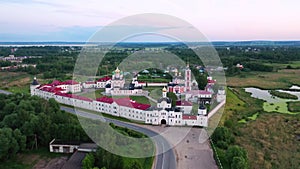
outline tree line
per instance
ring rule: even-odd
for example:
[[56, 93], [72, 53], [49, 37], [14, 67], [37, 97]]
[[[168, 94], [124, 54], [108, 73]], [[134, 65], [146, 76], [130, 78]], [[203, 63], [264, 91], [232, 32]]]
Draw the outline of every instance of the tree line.
[[0, 154], [0, 161], [9, 159], [18, 153], [31, 150], [37, 148], [48, 147], [49, 143], [53, 138], [57, 138], [68, 141], [89, 141], [89, 139], [80, 125], [76, 117], [60, 110], [59, 104], [53, 99], [49, 99], [49, 101], [44, 100], [36, 96], [31, 97], [31, 96], [24, 94], [20, 94], [6, 95], [0, 94], [0, 145], [1, 149]]
[[214, 155], [218, 155], [219, 160], [220, 159], [221, 163], [224, 168], [237, 169], [248, 169], [249, 167], [248, 161], [248, 157], [247, 153], [245, 149], [237, 145], [234, 145], [235, 141], [235, 139], [233, 133], [226, 127], [217, 127], [213, 134], [212, 134], [211, 138], [213, 142], [214, 146], [216, 146], [216, 151]]

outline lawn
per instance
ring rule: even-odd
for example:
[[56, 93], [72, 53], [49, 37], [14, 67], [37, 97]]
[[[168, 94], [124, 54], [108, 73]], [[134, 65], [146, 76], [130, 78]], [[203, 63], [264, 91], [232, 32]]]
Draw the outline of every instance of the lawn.
[[93, 99], [98, 98], [100, 98], [104, 96], [103, 94], [102, 96], [102, 92], [106, 91], [104, 90], [106, 89], [97, 89], [95, 90], [90, 92], [84, 93], [79, 93], [79, 95]]
[[144, 96], [129, 96], [130, 98], [131, 99], [139, 103], [146, 104], [150, 104], [150, 103], [149, 99]]
[[242, 72], [242, 75], [246, 77], [242, 78], [239, 76], [227, 77], [227, 85], [233, 87], [257, 87], [263, 89], [288, 89], [292, 84], [296, 84], [298, 85], [300, 84], [300, 80], [299, 76], [300, 72], [300, 69], [284, 69], [282, 70], [278, 70], [278, 72]]

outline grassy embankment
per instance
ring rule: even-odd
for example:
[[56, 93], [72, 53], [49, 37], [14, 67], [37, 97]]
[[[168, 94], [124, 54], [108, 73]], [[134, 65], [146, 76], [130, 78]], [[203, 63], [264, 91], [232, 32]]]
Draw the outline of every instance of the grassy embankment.
[[[133, 160], [137, 160], [141, 165], [145, 169], [151, 169], [153, 163], [154, 157], [140, 158], [132, 158], [122, 157], [124, 161], [124, 165], [128, 166], [131, 162]], [[126, 136], [137, 138], [145, 138], [149, 137], [141, 133], [137, 132], [133, 130], [129, 130], [129, 129], [117, 126], [110, 124], [113, 129], [122, 134]], [[154, 150], [154, 146], [152, 143], [153, 148]]]

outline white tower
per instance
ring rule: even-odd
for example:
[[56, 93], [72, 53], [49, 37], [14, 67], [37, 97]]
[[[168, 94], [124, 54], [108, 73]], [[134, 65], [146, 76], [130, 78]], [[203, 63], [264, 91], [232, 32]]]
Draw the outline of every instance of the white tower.
[[202, 104], [201, 103], [198, 109], [198, 116], [201, 115], [205, 115], [203, 116], [207, 115], [207, 111], [206, 107]]
[[220, 88], [218, 91], [217, 96], [217, 102], [221, 102], [226, 99], [226, 92], [224, 88]]
[[187, 64], [187, 66], [185, 70], [185, 91], [191, 91], [191, 71], [189, 67], [189, 64]]
[[34, 77], [34, 79], [32, 83], [30, 85], [30, 92], [32, 96], [35, 94], [34, 91], [36, 88], [40, 86], [40, 84], [38, 82], [36, 77]]
[[167, 89], [164, 87], [162, 90], [162, 97], [165, 98], [167, 97]]

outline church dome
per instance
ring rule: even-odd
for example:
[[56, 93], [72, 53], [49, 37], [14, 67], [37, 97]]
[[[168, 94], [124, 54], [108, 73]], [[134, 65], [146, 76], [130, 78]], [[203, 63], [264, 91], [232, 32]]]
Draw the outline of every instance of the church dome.
[[33, 85], [39, 85], [39, 84], [35, 76], [34, 79], [32, 83], [30, 84]]
[[162, 90], [162, 92], [167, 92], [167, 89], [164, 87]]
[[115, 73], [120, 73], [121, 72], [117, 66], [117, 70], [116, 68]]

